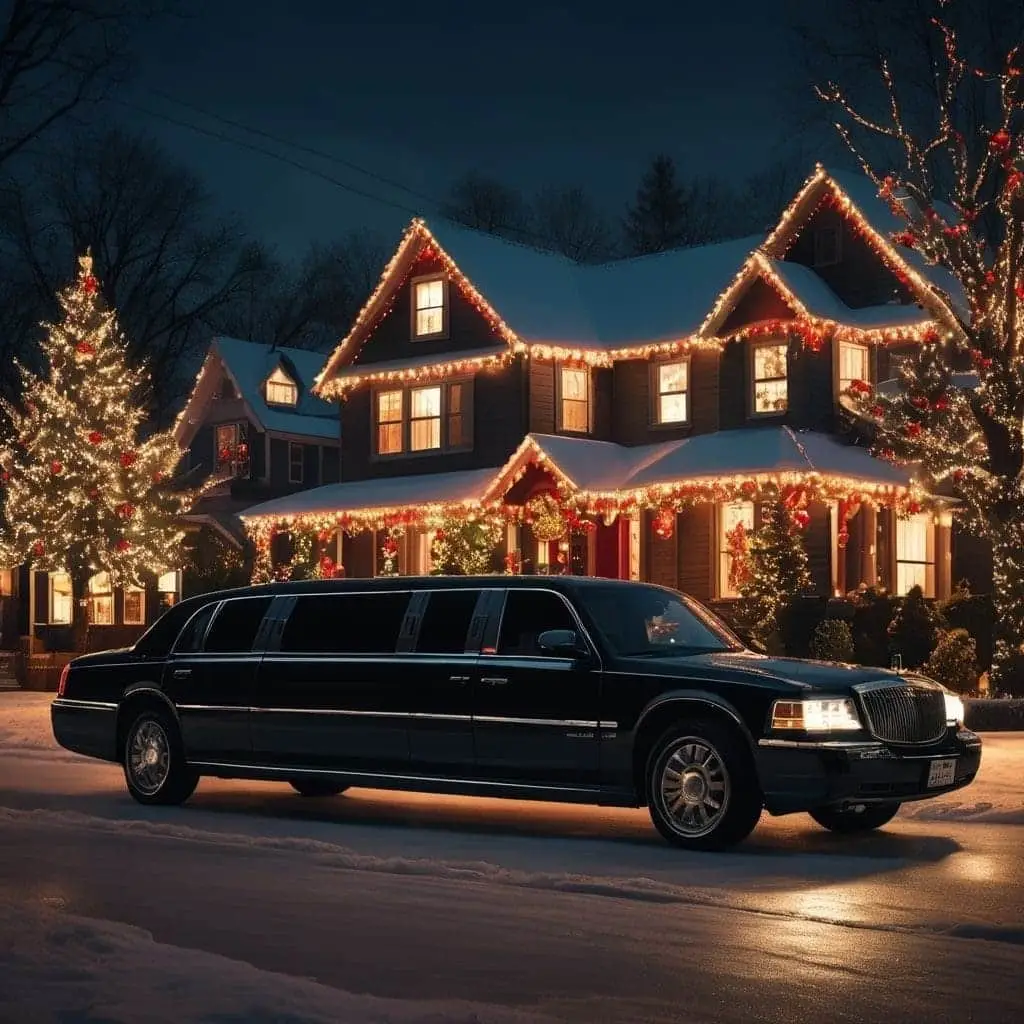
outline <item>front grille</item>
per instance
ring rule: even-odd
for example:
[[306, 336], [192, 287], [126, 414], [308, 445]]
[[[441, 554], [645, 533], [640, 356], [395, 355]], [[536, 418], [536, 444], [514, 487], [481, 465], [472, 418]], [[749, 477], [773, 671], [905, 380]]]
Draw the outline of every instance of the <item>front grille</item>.
[[921, 744], [939, 740], [946, 730], [946, 714], [944, 693], [936, 686], [896, 685], [864, 689], [860, 695], [867, 713], [869, 729], [875, 737], [886, 742], [908, 744]]

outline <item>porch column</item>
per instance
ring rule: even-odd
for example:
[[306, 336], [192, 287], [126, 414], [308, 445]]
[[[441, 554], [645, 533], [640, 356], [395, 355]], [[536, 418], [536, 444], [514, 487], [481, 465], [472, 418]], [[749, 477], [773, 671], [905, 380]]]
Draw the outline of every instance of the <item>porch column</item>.
[[936, 517], [934, 542], [935, 564], [935, 597], [939, 600], [947, 599], [950, 595], [952, 590], [952, 562], [951, 539], [952, 515], [948, 512], [939, 512]]
[[878, 520], [876, 507], [864, 503], [858, 514], [864, 518], [861, 528], [860, 566], [860, 581], [870, 586], [876, 585], [878, 581], [877, 550]]

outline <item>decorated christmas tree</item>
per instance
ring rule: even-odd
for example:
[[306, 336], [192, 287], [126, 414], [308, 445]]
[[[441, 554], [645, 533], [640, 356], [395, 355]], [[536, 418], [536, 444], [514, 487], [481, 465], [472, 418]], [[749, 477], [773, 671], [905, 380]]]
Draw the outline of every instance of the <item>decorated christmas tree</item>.
[[783, 501], [762, 504], [760, 525], [750, 540], [746, 566], [740, 585], [740, 592], [744, 600], [744, 613], [754, 635], [763, 642], [785, 630], [784, 612], [793, 599], [811, 587], [807, 556], [801, 533], [806, 523], [805, 512], [789, 508]]
[[[876, 453], [895, 462], [914, 464], [923, 485], [955, 496], [962, 526], [992, 543], [997, 675], [1020, 660], [1024, 642], [1024, 57], [1016, 40], [1000, 67], [974, 67], [963, 54], [946, 16], [959, 13], [970, 24], [971, 5], [941, 0], [923, 31], [934, 31], [938, 41], [932, 131], [914, 131], [902, 105], [904, 98], [885, 60], [880, 62], [886, 104], [878, 115], [858, 108], [834, 85], [819, 91], [839, 111], [839, 130], [903, 227], [890, 238], [904, 252], [902, 274], [915, 279], [924, 293], [939, 279], [953, 315], [937, 317], [937, 327], [911, 357], [901, 364], [899, 388], [879, 394], [866, 382], [853, 382], [852, 395], [876, 429]], [[855, 135], [858, 131], [873, 143], [881, 140], [894, 169], [868, 162]]]
[[146, 379], [143, 371], [127, 363], [125, 342], [112, 311], [104, 309], [90, 255], [80, 258], [77, 281], [57, 296], [63, 313], [58, 324], [47, 324], [42, 347], [42, 374], [20, 365], [23, 399], [17, 406], [5, 402], [10, 439], [0, 454], [3, 485], [3, 528], [0, 534], [0, 560], [8, 567], [28, 563], [35, 569], [67, 572], [72, 580], [76, 643], [83, 643], [87, 627], [84, 600], [89, 578], [101, 571], [109, 572], [113, 586], [144, 584], [147, 575], [179, 565], [182, 534], [177, 518], [192, 496], [173, 487], [171, 477], [182, 454], [170, 431], [139, 437], [147, 415], [140, 401]]

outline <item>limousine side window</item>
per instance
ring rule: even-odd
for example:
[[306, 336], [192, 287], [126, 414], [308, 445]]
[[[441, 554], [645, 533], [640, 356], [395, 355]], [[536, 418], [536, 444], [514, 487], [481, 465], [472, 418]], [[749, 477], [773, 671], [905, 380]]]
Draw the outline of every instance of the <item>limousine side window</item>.
[[419, 631], [416, 648], [417, 652], [442, 654], [456, 653], [460, 654], [466, 651], [467, 639], [472, 619], [480, 594], [479, 590], [456, 589], [431, 592]]
[[498, 655], [531, 656], [544, 656], [537, 644], [538, 635], [549, 630], [578, 630], [577, 623], [563, 600], [551, 591], [525, 590], [510, 590], [507, 594], [497, 648]]
[[218, 602], [214, 601], [204, 607], [191, 617], [175, 643], [174, 650], [177, 654], [198, 652], [201, 648], [206, 631], [212, 617], [218, 606]]
[[381, 654], [394, 653], [409, 600], [409, 593], [353, 593], [299, 597], [285, 625], [280, 644], [280, 651], [292, 653]]
[[251, 651], [258, 630], [271, 602], [271, 596], [254, 598], [239, 598], [226, 601], [217, 613], [207, 634], [203, 648], [207, 652], [246, 652]]

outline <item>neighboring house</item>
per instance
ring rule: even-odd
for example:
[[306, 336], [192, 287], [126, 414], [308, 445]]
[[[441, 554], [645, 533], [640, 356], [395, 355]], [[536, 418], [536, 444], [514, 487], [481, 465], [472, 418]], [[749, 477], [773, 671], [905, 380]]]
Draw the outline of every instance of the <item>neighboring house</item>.
[[[376, 289], [317, 379], [317, 394], [341, 401], [342, 481], [253, 506], [243, 516], [260, 543], [284, 533], [338, 528], [331, 550], [350, 576], [430, 572], [432, 541], [439, 518], [456, 507], [509, 522], [495, 568], [575, 572], [654, 580], [711, 601], [735, 598], [735, 539], [757, 526], [761, 501], [780, 493], [801, 515], [816, 590], [829, 595], [876, 582], [903, 593], [917, 582], [933, 597], [949, 593], [954, 573], [950, 513], [943, 499], [916, 494], [907, 472], [868, 455], [842, 406], [851, 381], [887, 381], [901, 353], [933, 331], [956, 332], [956, 281], [887, 240], [900, 223], [867, 181], [817, 169], [768, 235], [590, 267], [449, 223], [412, 222]], [[552, 492], [581, 510], [584, 522], [561, 542], [541, 540], [524, 509], [538, 495]]]
[[[177, 440], [186, 451], [181, 469], [191, 487], [202, 485], [207, 489], [186, 518], [193, 529], [212, 529], [226, 542], [241, 548], [245, 537], [236, 513], [256, 501], [339, 480], [339, 420], [336, 408], [312, 394], [311, 387], [324, 359], [322, 354], [219, 337], [212, 341], [189, 398], [174, 427]], [[30, 572], [25, 567], [20, 573], [0, 574], [0, 643], [13, 650], [21, 638], [32, 637], [30, 642], [20, 641], [32, 650], [68, 650], [72, 613], [71, 580], [63, 573]], [[181, 574], [177, 567], [167, 566], [150, 589], [113, 588], [106, 573], [100, 573], [91, 580], [88, 602], [90, 648], [101, 649], [133, 642], [167, 605], [181, 599]]]

